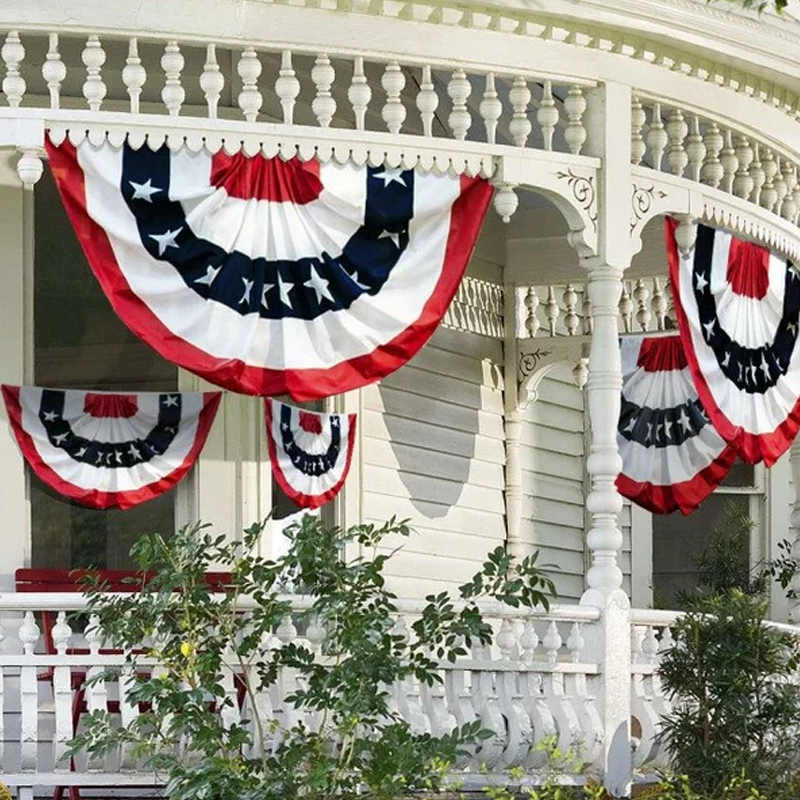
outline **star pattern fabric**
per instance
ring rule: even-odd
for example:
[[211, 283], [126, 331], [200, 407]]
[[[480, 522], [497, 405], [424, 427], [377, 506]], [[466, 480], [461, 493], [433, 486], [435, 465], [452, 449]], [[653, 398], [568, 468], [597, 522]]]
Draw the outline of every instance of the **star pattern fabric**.
[[622, 468], [616, 485], [621, 494], [654, 513], [670, 513], [678, 509], [685, 514], [690, 513], [720, 484], [735, 460], [735, 452], [713, 428], [697, 395], [682, 345], [679, 337], [641, 337], [625, 338], [621, 344], [623, 383], [618, 439]]
[[387, 167], [358, 166], [218, 153], [141, 149], [64, 142], [57, 147], [46, 142], [57, 185], [90, 264], [119, 317], [137, 335], [167, 359], [219, 385], [243, 393], [263, 395], [289, 394], [300, 401], [352, 390], [382, 378], [410, 359], [434, 332], [458, 288], [491, 197], [491, 187], [486, 180]]
[[356, 414], [325, 414], [306, 410], [270, 399], [265, 399], [265, 415], [268, 447], [274, 477], [285, 493], [300, 507], [310, 509], [316, 508], [332, 500], [342, 488], [349, 472], [355, 444]]
[[797, 334], [800, 311], [800, 276], [792, 264], [764, 248], [738, 238], [726, 231], [698, 225], [695, 246], [689, 256], [680, 255], [675, 238], [676, 220], [666, 220], [666, 243], [675, 308], [682, 341], [699, 398], [720, 436], [734, 448], [741, 459], [749, 463], [763, 461], [770, 467], [790, 446], [800, 426], [800, 347]]
[[10, 424], [24, 457], [36, 475], [58, 493], [84, 506], [101, 509], [114, 508], [125, 509], [154, 498], [176, 485], [185, 475], [199, 456], [219, 406], [222, 393], [154, 393], [120, 394], [3, 385], [2, 391]]

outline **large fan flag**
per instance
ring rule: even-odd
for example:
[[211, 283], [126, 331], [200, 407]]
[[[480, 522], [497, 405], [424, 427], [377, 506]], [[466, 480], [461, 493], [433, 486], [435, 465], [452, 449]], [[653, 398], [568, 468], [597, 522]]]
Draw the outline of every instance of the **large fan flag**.
[[721, 437], [710, 422], [696, 393], [682, 344], [678, 337], [660, 338], [633, 337], [622, 340], [621, 347], [623, 382], [621, 412], [618, 430], [618, 443], [623, 465], [617, 483], [619, 493], [655, 513], [670, 513], [678, 508], [686, 515], [694, 510], [719, 484], [728, 472], [735, 458], [735, 452]]
[[300, 507], [311, 509], [321, 506], [334, 498], [343, 486], [350, 468], [355, 442], [356, 414], [326, 414], [304, 410], [270, 399], [265, 399], [265, 410], [268, 446], [274, 477], [284, 492]]
[[47, 144], [53, 174], [89, 262], [119, 317], [143, 340], [170, 361], [237, 392], [264, 395], [288, 393], [298, 400], [318, 398], [367, 385], [397, 369], [419, 350], [438, 325], [459, 285], [491, 197], [491, 187], [485, 179], [421, 173], [413, 170], [273, 158], [180, 150], [97, 146], [84, 139], [79, 146]]
[[682, 256], [675, 242], [675, 220], [666, 220], [667, 251], [679, 328], [698, 394], [715, 428], [748, 464], [763, 461], [770, 467], [790, 446], [800, 426], [800, 348], [798, 344], [798, 317], [800, 313], [800, 277], [791, 263], [754, 244], [740, 240], [728, 232], [698, 224], [696, 244], [691, 255]]
[[125, 509], [154, 498], [177, 484], [196, 461], [204, 444], [220, 403], [221, 393], [153, 393], [119, 394], [9, 386], [3, 385], [2, 390], [9, 421], [25, 459], [38, 477], [60, 494], [88, 507]]

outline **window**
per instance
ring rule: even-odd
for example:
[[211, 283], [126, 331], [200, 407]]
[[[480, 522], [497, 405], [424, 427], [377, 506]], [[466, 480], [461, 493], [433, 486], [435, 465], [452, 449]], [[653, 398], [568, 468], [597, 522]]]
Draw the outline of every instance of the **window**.
[[756, 523], [749, 548], [744, 547], [741, 556], [743, 563], [753, 563], [758, 557], [759, 530], [762, 523], [762, 508], [764, 493], [764, 480], [763, 467], [750, 465], [737, 461], [722, 484], [705, 500], [698, 509], [687, 517], [678, 512], [667, 515], [652, 515], [653, 553], [653, 602], [656, 607], [674, 608], [678, 592], [693, 590], [697, 585], [696, 560], [709, 540], [713, 529], [723, 523], [727, 504], [733, 504]]
[[[36, 385], [57, 388], [89, 388], [108, 391], [177, 391], [178, 370], [138, 340], [117, 318], [85, 260], [50, 175], [47, 171], [35, 189], [34, 372]], [[168, 492], [158, 498], [125, 511], [101, 511], [83, 508], [50, 490], [31, 474], [30, 499], [31, 503], [32, 567], [65, 568], [84, 566], [125, 569], [132, 566], [128, 553], [132, 544], [144, 532], [170, 533], [174, 530], [175, 491]]]

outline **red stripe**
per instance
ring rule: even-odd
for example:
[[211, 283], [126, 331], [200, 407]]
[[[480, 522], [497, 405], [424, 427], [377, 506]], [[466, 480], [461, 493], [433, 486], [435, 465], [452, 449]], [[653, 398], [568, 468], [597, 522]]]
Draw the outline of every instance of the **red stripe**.
[[750, 433], [741, 426], [734, 425], [719, 407], [700, 368], [688, 319], [682, 306], [680, 290], [680, 258], [675, 237], [675, 230], [678, 224], [674, 218], [665, 218], [665, 237], [671, 284], [673, 289], [674, 306], [679, 325], [679, 330], [698, 395], [710, 420], [722, 438], [735, 449], [739, 457], [746, 462], [753, 464], [763, 460], [767, 467], [771, 467], [791, 445], [800, 427], [800, 398], [784, 421], [772, 433], [762, 434]]
[[726, 273], [726, 279], [735, 293], [760, 300], [766, 295], [769, 283], [769, 266], [770, 254], [768, 249], [733, 237], [731, 242]]
[[433, 333], [451, 302], [463, 276], [492, 195], [492, 188], [486, 179], [461, 177], [461, 194], [451, 208], [451, 221], [444, 262], [437, 284], [418, 319], [393, 339], [369, 353], [324, 369], [276, 370], [249, 366], [237, 359], [219, 359], [175, 336], [130, 288], [118, 265], [106, 231], [87, 215], [84, 176], [77, 161], [77, 152], [68, 139], [57, 148], [48, 139], [45, 143], [52, 171], [73, 226], [87, 256], [88, 262], [117, 314], [134, 333], [166, 359], [195, 373], [215, 384], [243, 393], [268, 396], [288, 394], [298, 401], [317, 399], [352, 390], [381, 379], [401, 366], [417, 353]]
[[348, 414], [349, 427], [346, 460], [343, 472], [339, 481], [332, 487], [320, 495], [308, 495], [298, 491], [291, 486], [280, 466], [276, 445], [272, 432], [272, 403], [271, 399], [265, 399], [265, 419], [267, 431], [267, 442], [274, 478], [284, 493], [297, 505], [302, 508], [315, 509], [325, 504], [334, 498], [341, 490], [349, 473], [355, 445], [356, 423], [356, 414]]
[[637, 360], [637, 366], [648, 372], [655, 372], [679, 370], [684, 369], [687, 365], [686, 356], [683, 345], [678, 337], [647, 337], [642, 340]]
[[204, 392], [204, 404], [199, 416], [195, 438], [191, 449], [182, 463], [162, 478], [137, 490], [114, 492], [103, 492], [95, 489], [89, 490], [66, 481], [60, 476], [43, 460], [30, 434], [23, 429], [20, 399], [20, 387], [2, 385], [2, 392], [12, 429], [25, 459], [36, 475], [47, 485], [62, 495], [88, 507], [100, 509], [116, 508], [126, 509], [157, 497], [177, 484], [194, 464], [202, 449], [218, 409], [221, 398], [221, 392]]
[[221, 150], [213, 155], [210, 182], [212, 186], [224, 188], [229, 196], [248, 200], [252, 199], [279, 202], [290, 202], [296, 205], [306, 204], [318, 198], [323, 189], [319, 174], [319, 163], [315, 159], [304, 163], [297, 157], [284, 161], [278, 157], [269, 159], [262, 156], [248, 157], [241, 151], [231, 155]]
[[138, 410], [138, 402], [135, 394], [107, 394], [86, 392], [83, 411], [92, 416], [99, 418], [129, 418], [135, 416]]

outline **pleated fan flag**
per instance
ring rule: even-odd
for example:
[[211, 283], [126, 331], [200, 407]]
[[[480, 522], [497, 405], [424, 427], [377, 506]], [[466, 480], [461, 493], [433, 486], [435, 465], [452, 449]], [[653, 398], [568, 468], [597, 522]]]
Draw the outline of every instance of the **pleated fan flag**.
[[233, 391], [262, 395], [289, 394], [299, 401], [327, 396], [375, 382], [407, 362], [434, 332], [458, 288], [492, 194], [487, 180], [391, 168], [273, 158], [180, 150], [99, 146], [84, 140], [77, 148], [68, 141], [47, 148], [55, 180], [90, 265], [118, 315], [137, 335], [167, 359]]
[[151, 393], [119, 394], [3, 385], [2, 390], [9, 422], [26, 461], [39, 478], [58, 493], [85, 506], [101, 509], [115, 508], [124, 509], [154, 498], [171, 488], [181, 480], [198, 458], [218, 409], [222, 393]]
[[356, 414], [327, 414], [309, 411], [266, 398], [265, 409], [268, 448], [274, 477], [285, 493], [300, 507], [314, 509], [332, 500], [340, 491], [347, 477], [352, 459], [355, 441]]
[[680, 332], [699, 398], [715, 427], [746, 463], [764, 462], [770, 467], [790, 446], [800, 426], [800, 348], [798, 344], [798, 318], [800, 314], [800, 276], [789, 262], [757, 245], [742, 240], [725, 231], [698, 224], [696, 244], [688, 258], [681, 255], [675, 240], [676, 221], [666, 220], [667, 253]]
[[618, 429], [618, 443], [623, 466], [616, 485], [621, 494], [655, 513], [670, 513], [678, 509], [685, 514], [690, 513], [720, 484], [735, 460], [735, 452], [721, 437], [710, 422], [696, 393], [682, 344], [678, 337], [632, 337], [622, 340], [621, 347], [623, 381], [621, 413]]

